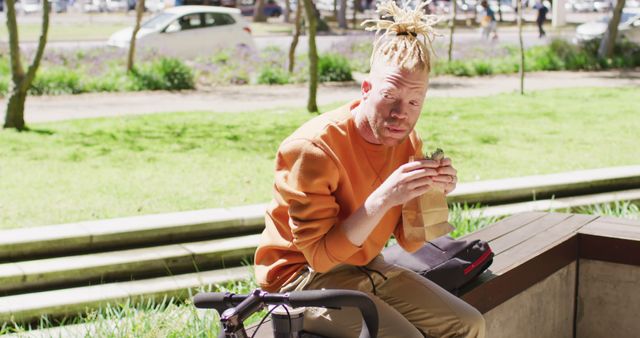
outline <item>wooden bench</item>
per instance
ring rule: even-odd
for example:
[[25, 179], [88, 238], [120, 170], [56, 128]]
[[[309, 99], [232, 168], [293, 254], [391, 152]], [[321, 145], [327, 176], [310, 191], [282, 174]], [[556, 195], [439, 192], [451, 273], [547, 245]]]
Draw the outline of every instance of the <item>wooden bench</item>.
[[[640, 222], [616, 218], [577, 214], [530, 212], [514, 215], [462, 238], [470, 240], [481, 239], [489, 242], [495, 254], [494, 260], [490, 268], [462, 291], [461, 297], [484, 314], [487, 324], [487, 337], [549, 338], [640, 337], [640, 322], [637, 318], [640, 311]], [[255, 337], [272, 338], [270, 323], [268, 320]]]
[[640, 222], [618, 218], [587, 215], [536, 212], [515, 215], [464, 237], [466, 239], [482, 239], [489, 242], [496, 255], [491, 268], [463, 292], [462, 298], [484, 313], [487, 323], [487, 337], [634, 337], [640, 336], [640, 322], [637, 318], [640, 311]]

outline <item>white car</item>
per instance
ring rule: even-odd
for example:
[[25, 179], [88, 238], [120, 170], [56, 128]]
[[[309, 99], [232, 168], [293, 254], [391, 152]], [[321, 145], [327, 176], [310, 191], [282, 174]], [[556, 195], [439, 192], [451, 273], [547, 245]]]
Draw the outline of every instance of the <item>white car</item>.
[[[198, 56], [209, 56], [221, 49], [243, 47], [256, 50], [249, 26], [241, 16], [239, 9], [213, 6], [178, 6], [162, 11], [142, 24], [136, 36], [136, 46], [137, 50], [148, 49], [154, 50], [163, 55], [184, 58], [194, 58]], [[114, 33], [108, 40], [108, 45], [128, 49], [133, 29], [130, 27]]]
[[[625, 8], [623, 10], [619, 25], [618, 26], [618, 38], [624, 37], [635, 43], [640, 43], [640, 9]], [[608, 27], [611, 16], [607, 16], [595, 21], [588, 22], [578, 26], [576, 30], [576, 42], [584, 42], [602, 38]]]
[[16, 12], [22, 14], [28, 14], [33, 13], [40, 12], [42, 8], [42, 4], [40, 0], [22, 0], [20, 1], [19, 1], [15, 4]]

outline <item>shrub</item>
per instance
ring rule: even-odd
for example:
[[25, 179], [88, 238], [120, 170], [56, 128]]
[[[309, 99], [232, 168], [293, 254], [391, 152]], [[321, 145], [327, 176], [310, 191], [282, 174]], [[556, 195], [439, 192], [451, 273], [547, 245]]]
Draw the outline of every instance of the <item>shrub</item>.
[[453, 60], [453, 61], [446, 63], [444, 69], [444, 73], [453, 75], [458, 76], [473, 76], [474, 72], [472, 68], [468, 62], [461, 61], [457, 60]]
[[162, 58], [136, 68], [133, 73], [134, 88], [140, 90], [174, 90], [193, 89], [195, 85], [193, 71], [189, 67], [179, 60], [174, 58]]
[[337, 54], [324, 54], [319, 57], [318, 66], [319, 82], [336, 81], [349, 81], [353, 80], [349, 63], [346, 58]]
[[528, 71], [559, 70], [564, 69], [564, 64], [563, 60], [558, 57], [548, 46], [541, 46], [539, 47], [534, 47], [525, 51], [526, 65]]
[[474, 71], [476, 75], [489, 75], [493, 74], [493, 67], [491, 63], [491, 62], [483, 60], [477, 60], [472, 63], [472, 64]]
[[289, 76], [288, 72], [280, 67], [275, 66], [271, 67], [270, 66], [266, 66], [261, 69], [257, 79], [258, 84], [285, 84], [289, 83]]
[[84, 89], [88, 92], [108, 92], [129, 91], [136, 90], [135, 84], [133, 79], [125, 73], [124, 69], [116, 68], [109, 71], [97, 77], [88, 77], [84, 83]]
[[513, 56], [510, 56], [503, 58], [493, 62], [493, 67], [494, 73], [499, 74], [507, 74], [514, 73], [518, 72], [520, 68], [519, 57]]
[[29, 90], [29, 94], [37, 95], [77, 94], [85, 91], [81, 83], [82, 73], [78, 70], [59, 67], [53, 68], [41, 68], [38, 70]]

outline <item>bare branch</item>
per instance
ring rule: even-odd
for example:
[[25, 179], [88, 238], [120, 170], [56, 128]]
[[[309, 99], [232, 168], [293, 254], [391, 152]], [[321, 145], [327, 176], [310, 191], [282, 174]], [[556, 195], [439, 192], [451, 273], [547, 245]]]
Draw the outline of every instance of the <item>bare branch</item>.
[[42, 23], [41, 34], [38, 40], [38, 44], [36, 53], [32, 62], [28, 69], [24, 80], [22, 83], [23, 88], [25, 91], [30, 87], [31, 83], [34, 78], [37, 71], [44, 52], [45, 47], [47, 42], [47, 38], [49, 26], [49, 17], [50, 5], [48, 0], [42, 0], [42, 17], [43, 19]]
[[13, 83], [19, 83], [24, 77], [24, 70], [22, 66], [19, 45], [19, 38], [16, 17], [15, 4], [15, 0], [6, 0], [6, 22], [9, 38], [10, 61], [12, 70], [12, 77]]

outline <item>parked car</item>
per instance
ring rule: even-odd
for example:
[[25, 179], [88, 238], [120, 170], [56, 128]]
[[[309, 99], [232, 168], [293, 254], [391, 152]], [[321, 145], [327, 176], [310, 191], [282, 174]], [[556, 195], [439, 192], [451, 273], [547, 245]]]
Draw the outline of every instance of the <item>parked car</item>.
[[176, 6], [189, 5], [196, 5], [217, 6], [228, 7], [233, 8], [237, 7], [237, 1], [235, 0], [176, 0], [176, 3], [175, 1]]
[[[266, 0], [263, 8], [263, 12], [265, 16], [270, 17], [279, 17], [284, 12], [281, 6], [273, 0]], [[255, 0], [241, 0], [239, 8], [241, 9], [242, 15], [247, 16], [253, 16], [255, 8]]]
[[[625, 8], [623, 10], [619, 25], [618, 26], [618, 38], [625, 38], [636, 43], [640, 43], [640, 9]], [[596, 39], [601, 39], [606, 31], [610, 20], [612, 16], [608, 15], [598, 20], [585, 23], [577, 27], [575, 40], [578, 42], [584, 42]]]
[[127, 0], [107, 0], [106, 3], [106, 7], [107, 11], [111, 12], [126, 11], [128, 10], [128, 4]]
[[594, 4], [594, 0], [580, 0], [578, 1], [577, 1], [572, 4], [573, 8], [572, 7], [573, 11], [578, 12], [591, 12], [596, 10]]
[[594, 6], [594, 10], [600, 12], [607, 12], [612, 9], [612, 2], [608, 0], [595, 0], [593, 4]]
[[40, 12], [42, 8], [42, 4], [40, 0], [21, 0], [15, 3], [16, 12], [20, 14], [28, 14], [33, 13]]
[[625, 7], [630, 8], [639, 8], [640, 6], [640, 0], [627, 0], [625, 3]]
[[[226, 48], [246, 47], [252, 49], [256, 49], [249, 26], [241, 16], [239, 9], [210, 6], [180, 6], [163, 10], [142, 24], [140, 29], [136, 36], [136, 45], [142, 49], [152, 49], [163, 55], [185, 58], [210, 55], [219, 49]], [[128, 48], [133, 29], [130, 27], [114, 33], [108, 40], [108, 45], [120, 48]]]

